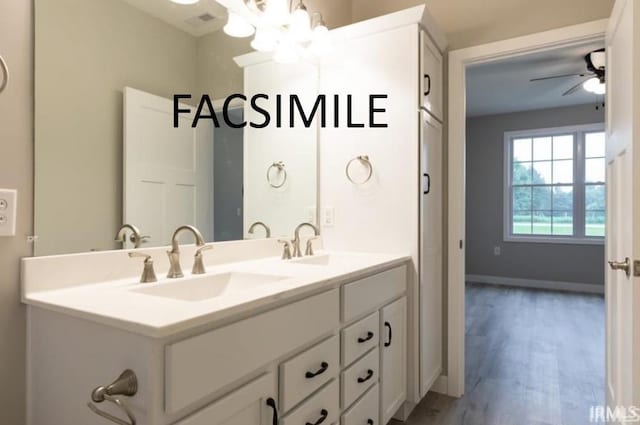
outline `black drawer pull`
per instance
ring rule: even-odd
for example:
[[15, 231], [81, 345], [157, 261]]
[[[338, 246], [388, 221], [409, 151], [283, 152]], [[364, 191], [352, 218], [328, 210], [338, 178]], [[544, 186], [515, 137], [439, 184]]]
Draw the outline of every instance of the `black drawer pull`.
[[388, 330], [388, 341], [384, 343], [385, 348], [386, 347], [388, 347], [391, 345], [392, 339], [392, 328], [390, 323], [389, 322], [385, 322], [384, 325]]
[[429, 74], [425, 74], [424, 77], [426, 80], [426, 90], [424, 94], [425, 96], [429, 96], [431, 92], [431, 78]]
[[366, 337], [364, 337], [358, 338], [358, 343], [364, 343], [370, 340], [374, 337], [374, 333], [372, 332], [368, 332]]
[[321, 368], [315, 372], [313, 372], [307, 371], [305, 375], [306, 378], [309, 379], [313, 378], [326, 372], [330, 365], [326, 362], [322, 362], [321, 364]]
[[326, 409], [322, 409], [321, 412], [321, 417], [314, 423], [307, 422], [306, 425], [319, 425], [325, 421], [328, 416], [328, 412]]
[[367, 422], [368, 425], [374, 425], [374, 420], [372, 419], [368, 419]]
[[279, 425], [278, 412], [275, 400], [273, 398], [269, 398], [266, 402], [267, 406], [271, 407], [273, 410], [273, 425]]
[[370, 369], [367, 371], [367, 375], [363, 378], [364, 377], [359, 377], [357, 381], [359, 383], [363, 383], [369, 380], [373, 377], [374, 373], [374, 371]]
[[427, 178], [427, 186], [426, 190], [423, 191], [423, 195], [424, 193], [425, 195], [430, 193], [431, 183], [430, 175], [428, 173], [424, 173], [423, 176]]

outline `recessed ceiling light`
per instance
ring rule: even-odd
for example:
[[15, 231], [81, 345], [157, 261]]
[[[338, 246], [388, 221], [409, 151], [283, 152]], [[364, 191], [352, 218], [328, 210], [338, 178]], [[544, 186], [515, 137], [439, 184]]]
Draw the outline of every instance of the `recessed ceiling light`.
[[182, 5], [189, 5], [198, 3], [201, 0], [169, 0], [170, 2]]

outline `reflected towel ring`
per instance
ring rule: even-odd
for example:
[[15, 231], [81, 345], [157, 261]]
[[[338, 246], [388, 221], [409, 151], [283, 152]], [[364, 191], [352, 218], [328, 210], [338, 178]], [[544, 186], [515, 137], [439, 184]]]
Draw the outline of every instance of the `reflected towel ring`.
[[2, 93], [7, 86], [9, 81], [9, 70], [6, 62], [2, 56], [0, 56], [0, 66], [3, 75], [0, 84], [0, 93]]
[[[276, 188], [281, 188], [286, 183], [287, 179], [287, 173], [284, 162], [278, 161], [270, 165], [267, 171], [267, 180], [271, 187]], [[278, 170], [278, 174], [280, 173], [284, 173], [282, 180], [279, 184], [276, 184], [272, 181], [271, 174], [273, 168], [275, 168]]]
[[[368, 155], [361, 155], [352, 159], [348, 162], [345, 170], [347, 178], [354, 184], [361, 185], [367, 183], [371, 179], [373, 171], [373, 167]], [[358, 181], [354, 180], [350, 174], [350, 167], [356, 160], [364, 164], [368, 169], [368, 174], [366, 178], [362, 181]]]

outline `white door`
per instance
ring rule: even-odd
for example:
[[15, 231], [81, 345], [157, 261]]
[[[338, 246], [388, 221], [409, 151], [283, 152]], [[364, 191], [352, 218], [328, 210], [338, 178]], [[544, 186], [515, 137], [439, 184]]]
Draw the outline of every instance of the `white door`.
[[[207, 241], [213, 241], [213, 127], [210, 121], [201, 120], [196, 129], [191, 127], [193, 114], [180, 114], [180, 124], [178, 129], [173, 127], [173, 101], [127, 87], [124, 91], [124, 125], [123, 222], [136, 225], [144, 235], [150, 236], [146, 246], [162, 246], [169, 244], [173, 230], [182, 225], [189, 224], [197, 226]], [[180, 108], [189, 108], [187, 104]]]
[[381, 414], [382, 424], [386, 424], [406, 400], [407, 391], [407, 332], [406, 328], [407, 314], [407, 307], [406, 296], [382, 309], [381, 320], [382, 329], [380, 335], [382, 335], [382, 364]]
[[[606, 395], [608, 408], [640, 406], [640, 280], [634, 276], [634, 259], [640, 258], [640, 57], [640, 48], [637, 44], [640, 39], [640, 4], [632, 0], [617, 0], [607, 33], [607, 171], [607, 209], [608, 213], [606, 251], [607, 260], [618, 262], [607, 269], [606, 278], [606, 331], [607, 339], [606, 362]], [[629, 274], [621, 269], [627, 258]], [[620, 424], [625, 422], [619, 417]]]

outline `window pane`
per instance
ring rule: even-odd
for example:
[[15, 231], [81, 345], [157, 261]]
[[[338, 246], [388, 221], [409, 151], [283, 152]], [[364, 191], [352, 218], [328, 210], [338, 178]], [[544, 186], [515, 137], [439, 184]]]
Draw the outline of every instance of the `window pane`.
[[514, 139], [513, 142], [513, 161], [532, 161], [532, 152], [531, 139]]
[[585, 208], [587, 211], [600, 210], [604, 211], [606, 202], [605, 197], [605, 185], [587, 185], [585, 188]]
[[553, 184], [573, 184], [573, 160], [565, 160], [563, 161], [553, 161]]
[[554, 211], [553, 216], [553, 235], [567, 235], [572, 236], [574, 232], [573, 231], [573, 215], [571, 211]]
[[585, 182], [604, 182], [605, 180], [606, 166], [604, 158], [599, 158], [597, 159], [586, 159], [585, 164]]
[[523, 188], [516, 187], [513, 191], [513, 204], [512, 211], [531, 211], [531, 187], [521, 187]]
[[532, 180], [532, 163], [530, 162], [521, 163], [516, 161], [513, 165], [513, 174], [512, 179], [514, 185], [531, 184]]
[[573, 159], [573, 143], [574, 139], [573, 135], [566, 135], [564, 136], [557, 136], [553, 138], [553, 159]]
[[551, 235], [551, 211], [534, 211], [533, 216], [533, 234], [540, 235]]
[[546, 137], [544, 138], [535, 138], [533, 141], [533, 161], [552, 160], [552, 141], [551, 137]]
[[586, 215], [586, 225], [585, 232], [586, 236], [590, 236], [605, 237], [605, 211], [589, 211]]
[[595, 133], [587, 133], [585, 136], [586, 150], [585, 148], [586, 158], [605, 157], [605, 132], [597, 132]]
[[551, 187], [533, 187], [533, 210], [552, 210], [551, 201]]
[[513, 214], [513, 223], [512, 232], [515, 236], [515, 234], [531, 234], [531, 211], [515, 211]]
[[552, 181], [552, 162], [548, 161], [538, 162], [533, 163], [533, 184], [550, 184]]
[[553, 210], [558, 211], [573, 211], [573, 187], [555, 187], [553, 193]]

